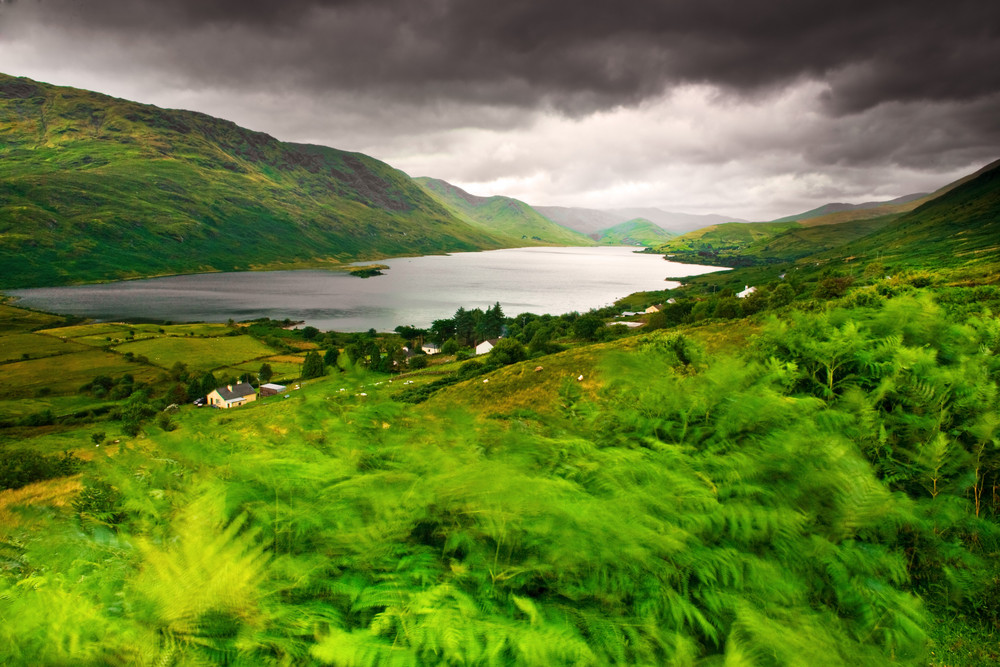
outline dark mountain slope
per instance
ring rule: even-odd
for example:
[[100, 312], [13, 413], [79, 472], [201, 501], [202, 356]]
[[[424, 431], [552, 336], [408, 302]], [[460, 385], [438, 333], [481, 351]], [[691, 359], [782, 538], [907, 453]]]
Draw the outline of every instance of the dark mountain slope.
[[335, 262], [397, 255], [504, 247], [511, 244], [458, 220], [403, 173], [369, 156], [318, 146], [287, 143], [204, 114], [156, 108], [89, 92], [0, 75], [0, 261], [4, 266], [0, 287], [48, 285], [172, 273]]
[[886, 261], [915, 266], [949, 266], [976, 265], [989, 262], [996, 263], [1000, 257], [1000, 161], [996, 161], [929, 202], [902, 216], [879, 231], [824, 253], [821, 257], [865, 257], [871, 259], [879, 257]]

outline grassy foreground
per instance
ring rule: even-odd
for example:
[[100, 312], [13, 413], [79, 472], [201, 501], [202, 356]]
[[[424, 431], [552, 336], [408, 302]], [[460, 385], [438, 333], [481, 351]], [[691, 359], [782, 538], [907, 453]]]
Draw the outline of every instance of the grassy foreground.
[[1, 649], [14, 664], [643, 665], [972, 665], [997, 660], [1000, 449], [1000, 322], [989, 309], [998, 298], [958, 299], [955, 294], [911, 287], [883, 295], [796, 303], [755, 317], [645, 334], [515, 364], [443, 389], [418, 406], [396, 401], [400, 380], [353, 370], [304, 383], [302, 389], [230, 411], [183, 407], [168, 431], [148, 423], [141, 434], [91, 442], [91, 427], [34, 436], [22, 443], [49, 452], [70, 446], [85, 463], [72, 475], [0, 493]]

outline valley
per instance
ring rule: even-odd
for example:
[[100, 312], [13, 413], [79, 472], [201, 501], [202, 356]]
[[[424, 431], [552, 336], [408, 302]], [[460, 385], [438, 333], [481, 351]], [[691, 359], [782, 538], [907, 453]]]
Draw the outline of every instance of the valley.
[[[654, 208], [553, 210], [507, 197], [478, 197], [439, 179], [415, 179], [366, 155], [278, 140], [202, 114], [168, 110], [0, 75], [0, 254], [5, 292], [173, 273], [175, 279], [86, 287], [137, 292], [212, 280], [208, 293], [245, 288], [244, 300], [213, 322], [202, 310], [98, 316], [76, 290], [50, 313], [4, 298], [0, 311], [0, 653], [10, 664], [177, 665], [837, 665], [971, 667], [1000, 661], [1000, 164], [994, 163], [929, 195], [869, 205], [836, 205], [764, 223], [674, 216]], [[338, 268], [377, 259], [367, 280], [339, 272], [340, 296], [297, 272], [223, 273], [245, 269]], [[379, 289], [405, 301], [383, 320], [325, 321], [326, 311], [377, 311]], [[441, 266], [503, 255], [543, 258], [551, 275], [530, 264], [471, 265], [451, 276]], [[256, 399], [231, 409], [205, 405], [205, 397], [248, 391]], [[513, 297], [497, 276], [506, 272], [543, 300]], [[628, 264], [648, 270], [649, 284], [617, 283]], [[440, 284], [404, 268], [422, 262], [438, 268]], [[584, 258], [571, 275], [559, 262]], [[594, 301], [569, 301], [573, 289]]]

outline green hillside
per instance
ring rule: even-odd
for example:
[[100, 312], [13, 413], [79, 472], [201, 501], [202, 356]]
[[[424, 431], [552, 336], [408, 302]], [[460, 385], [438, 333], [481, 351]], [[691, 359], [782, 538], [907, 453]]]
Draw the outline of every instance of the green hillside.
[[675, 260], [725, 265], [742, 250], [757, 242], [772, 238], [787, 230], [802, 227], [798, 222], [767, 222], [745, 223], [729, 222], [710, 226], [678, 236], [655, 248], [655, 252], [666, 254]]
[[519, 245], [535, 244], [575, 246], [593, 245], [593, 241], [583, 234], [562, 226], [541, 215], [528, 204], [512, 198], [501, 196], [482, 197], [473, 195], [443, 180], [425, 177], [414, 178], [434, 199], [460, 219], [476, 227], [509, 240]]
[[[997, 289], [971, 287], [945, 292], [913, 288], [883, 295], [779, 304], [763, 316], [650, 332], [518, 362], [467, 361], [454, 382], [423, 403], [403, 402], [408, 392], [448, 373], [451, 363], [401, 378], [333, 365], [322, 378], [290, 381], [288, 391], [232, 410], [169, 406], [186, 372], [166, 358], [135, 361], [167, 385], [113, 382], [111, 405], [96, 381], [82, 394], [0, 427], [0, 557], [0, 657], [23, 665], [524, 665], [530, 667], [625, 665], [832, 665], [934, 667], [991, 664], [997, 660], [999, 505], [990, 490], [1000, 482], [998, 387]], [[55, 367], [78, 351], [59, 352], [62, 337], [92, 341], [107, 325], [56, 327], [22, 317], [17, 339]], [[205, 355], [204, 338], [170, 326], [127, 331], [164, 350], [190, 342]], [[229, 364], [259, 353], [243, 345], [229, 349]], [[509, 338], [508, 354], [530, 336], [527, 327]], [[326, 347], [336, 339], [319, 333], [311, 339]]]
[[918, 200], [836, 212], [798, 221], [759, 223], [731, 223], [710, 226], [675, 238], [654, 248], [674, 260], [735, 267], [810, 260], [823, 262], [838, 258], [884, 256], [916, 265], [931, 258], [949, 265], [980, 262], [987, 256], [998, 252], [1000, 210], [997, 205], [997, 176], [1000, 166], [999, 160]]
[[847, 243], [866, 236], [889, 225], [898, 218], [898, 215], [886, 215], [880, 217], [841, 222], [836, 224], [827, 224], [788, 229], [772, 237], [763, 237], [744, 247], [735, 250], [736, 256], [759, 263], [789, 261], [841, 246]]
[[657, 246], [672, 238], [676, 235], [663, 229], [649, 220], [642, 218], [635, 218], [606, 229], [601, 230], [590, 235], [593, 239], [604, 245], [620, 245]]
[[910, 266], [970, 267], [996, 264], [1000, 255], [1000, 162], [995, 162], [970, 180], [966, 180], [946, 193], [899, 217], [880, 230], [820, 255], [822, 258], [845, 257], [875, 259]]
[[909, 211], [928, 201], [933, 198], [936, 194], [924, 193], [917, 193], [882, 202], [868, 202], [861, 204], [832, 203], [801, 213], [773, 220], [773, 222], [786, 222], [793, 221], [805, 224], [834, 224], [851, 220], [857, 220]]
[[511, 244], [455, 218], [403, 173], [365, 155], [318, 146], [287, 143], [199, 113], [161, 109], [84, 91], [0, 75], [0, 261], [4, 266], [0, 287], [26, 287], [162, 274], [310, 263], [314, 265], [395, 255], [495, 248]]

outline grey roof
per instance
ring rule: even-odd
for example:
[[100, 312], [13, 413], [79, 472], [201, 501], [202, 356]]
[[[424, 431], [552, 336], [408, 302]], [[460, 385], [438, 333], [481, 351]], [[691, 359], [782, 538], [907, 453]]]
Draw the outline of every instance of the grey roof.
[[229, 385], [220, 387], [216, 390], [224, 401], [230, 401], [234, 399], [256, 394], [256, 390], [249, 383], [238, 383], [240, 384]]

